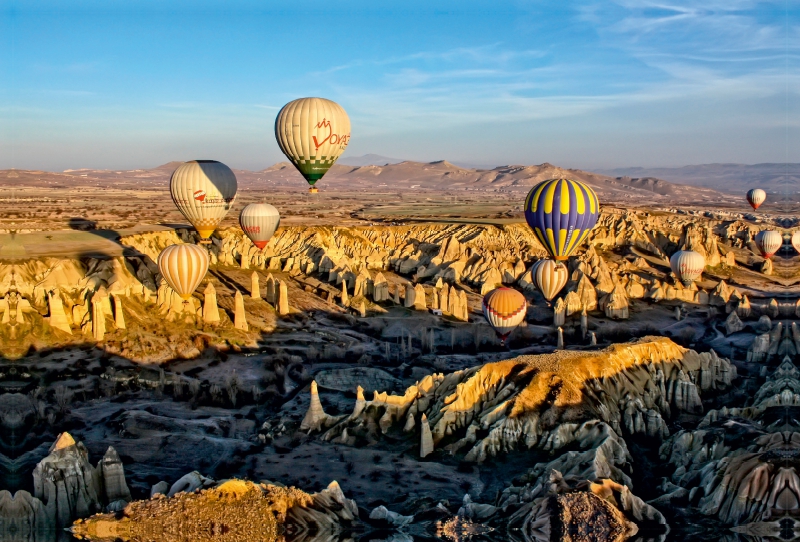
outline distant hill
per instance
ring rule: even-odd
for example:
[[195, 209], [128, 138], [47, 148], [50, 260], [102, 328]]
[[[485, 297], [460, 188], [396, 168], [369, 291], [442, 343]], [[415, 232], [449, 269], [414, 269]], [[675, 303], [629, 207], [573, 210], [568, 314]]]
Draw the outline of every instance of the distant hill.
[[770, 193], [794, 193], [800, 191], [800, 163], [764, 163], [755, 165], [737, 164], [714, 164], [696, 165], [673, 168], [650, 168], [632, 167], [598, 171], [611, 176], [644, 177], [656, 177], [667, 181], [701, 187], [705, 187], [728, 193], [743, 193], [754, 187], [761, 188]]
[[[614, 176], [574, 169], [563, 168], [547, 163], [536, 165], [511, 165], [485, 169], [465, 168], [442, 160], [428, 163], [424, 162], [403, 161], [381, 165], [350, 165], [337, 163], [319, 183], [321, 190], [342, 191], [380, 191], [394, 194], [421, 191], [456, 194], [464, 191], [506, 193], [515, 197], [522, 196], [537, 183], [551, 178], [568, 178], [582, 181], [594, 188], [602, 201], [626, 203], [675, 205], [680, 202], [721, 204], [726, 197], [713, 189], [676, 183], [652, 176]], [[45, 185], [53, 182], [101, 187], [121, 186], [127, 183], [139, 186], [167, 187], [170, 175], [181, 162], [173, 162], [150, 169], [119, 171], [84, 169], [61, 173], [51, 173], [24, 171], [0, 172], [0, 184], [13, 175], [16, 183], [31, 185]], [[289, 162], [281, 162], [260, 171], [234, 169], [241, 190], [297, 189], [306, 185], [296, 169]]]
[[[593, 187], [601, 199], [621, 201], [630, 200], [662, 201], [668, 203], [673, 200], [679, 200], [696, 202], [709, 201], [719, 202], [721, 194], [711, 189], [677, 184], [655, 178], [614, 177], [575, 169], [566, 169], [551, 164], [502, 166], [491, 169], [475, 169], [460, 167], [447, 161], [423, 162], [403, 161], [396, 164], [355, 166], [336, 164], [320, 182], [320, 187], [343, 190], [377, 189], [390, 191], [433, 190], [444, 192], [464, 191], [525, 192], [540, 181], [555, 178], [569, 178], [582, 181]], [[296, 182], [301, 179], [294, 167], [287, 162], [280, 162], [258, 173], [259, 181], [266, 181], [273, 186]]]
[[403, 162], [403, 160], [375, 154], [366, 154], [366, 155], [355, 157], [346, 156], [339, 159], [337, 163], [341, 165], [356, 166], [379, 165], [394, 164]]

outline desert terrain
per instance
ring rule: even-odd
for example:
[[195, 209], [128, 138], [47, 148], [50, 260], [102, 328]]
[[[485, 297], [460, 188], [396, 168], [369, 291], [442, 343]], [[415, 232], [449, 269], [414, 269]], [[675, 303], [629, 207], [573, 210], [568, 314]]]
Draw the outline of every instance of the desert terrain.
[[[800, 369], [800, 257], [785, 237], [783, 246], [769, 262], [755, 249], [755, 234], [769, 228], [790, 235], [797, 222], [774, 197], [754, 212], [736, 187], [682, 184], [655, 176], [593, 173], [544, 164], [476, 170], [441, 162], [334, 167], [313, 196], [288, 163], [256, 172], [235, 170], [240, 185], [236, 204], [212, 238], [210, 271], [189, 302], [184, 304], [159, 275], [155, 260], [164, 247], [198, 240], [169, 197], [168, 180], [177, 163], [133, 171], [0, 171], [0, 538], [15, 540], [60, 540], [69, 535], [94, 540], [402, 540], [444, 538], [450, 540], [790, 540], [800, 537]], [[603, 206], [596, 228], [568, 263], [569, 283], [550, 303], [533, 284], [530, 267], [547, 254], [524, 221], [522, 206], [532, 185], [549, 178], [575, 178], [593, 186]], [[480, 311], [483, 294], [501, 284], [520, 290], [529, 302], [525, 321], [502, 345]], [[237, 214], [246, 203], [268, 201], [281, 211], [281, 226], [262, 252], [237, 227]], [[669, 257], [683, 247], [702, 253], [707, 265], [700, 281], [686, 287], [670, 272]]]

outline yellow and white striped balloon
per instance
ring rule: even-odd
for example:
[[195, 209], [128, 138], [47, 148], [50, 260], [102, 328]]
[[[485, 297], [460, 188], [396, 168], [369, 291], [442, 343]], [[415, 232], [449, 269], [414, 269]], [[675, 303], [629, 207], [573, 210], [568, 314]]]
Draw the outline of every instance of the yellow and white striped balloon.
[[331, 167], [346, 148], [350, 138], [350, 121], [346, 112], [338, 103], [322, 98], [301, 98], [288, 103], [280, 110], [275, 123], [275, 135], [280, 148], [312, 187]]
[[157, 263], [160, 272], [170, 287], [184, 300], [188, 300], [205, 277], [210, 263], [207, 251], [200, 246], [189, 244], [180, 244], [167, 247], [159, 254]]
[[173, 201], [184, 216], [195, 228], [202, 239], [208, 239], [233, 205], [237, 191], [237, 180], [231, 169], [226, 165], [214, 160], [194, 160], [182, 164], [173, 172], [170, 182], [170, 190]]
[[536, 262], [531, 270], [532, 280], [535, 285], [540, 289], [546, 300], [550, 301], [561, 291], [568, 281], [568, 270], [564, 264], [550, 259], [543, 259]]

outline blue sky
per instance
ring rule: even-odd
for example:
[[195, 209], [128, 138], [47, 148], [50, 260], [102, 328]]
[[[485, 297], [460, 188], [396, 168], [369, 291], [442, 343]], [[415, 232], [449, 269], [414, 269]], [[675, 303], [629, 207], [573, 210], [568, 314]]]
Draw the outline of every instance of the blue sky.
[[353, 128], [347, 155], [375, 154], [426, 161], [441, 159], [490, 165], [549, 162], [567, 167], [670, 166], [716, 162], [746, 163], [800, 161], [800, 74], [800, 1], [761, 2], [742, 0], [492, 1], [319, 2], [103, 1], [40, 2], [0, 0], [0, 168], [148, 168], [172, 160], [214, 158], [240, 168], [259, 169], [283, 159], [273, 136], [273, 121], [281, 105], [300, 96], [322, 96], [338, 101], [349, 113]]

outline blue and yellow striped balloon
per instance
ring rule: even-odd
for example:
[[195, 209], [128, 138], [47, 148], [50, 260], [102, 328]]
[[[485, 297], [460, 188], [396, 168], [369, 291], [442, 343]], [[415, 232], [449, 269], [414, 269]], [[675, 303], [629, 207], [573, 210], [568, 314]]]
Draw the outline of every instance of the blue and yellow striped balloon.
[[554, 260], [561, 261], [566, 260], [570, 255], [584, 240], [595, 225], [599, 215], [599, 202], [596, 194], [591, 188], [582, 182], [564, 179], [546, 180], [533, 187], [526, 198], [525, 209], [525, 217], [527, 222]]

